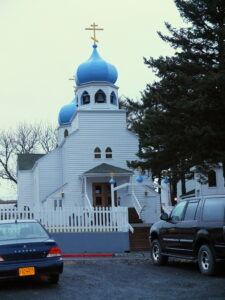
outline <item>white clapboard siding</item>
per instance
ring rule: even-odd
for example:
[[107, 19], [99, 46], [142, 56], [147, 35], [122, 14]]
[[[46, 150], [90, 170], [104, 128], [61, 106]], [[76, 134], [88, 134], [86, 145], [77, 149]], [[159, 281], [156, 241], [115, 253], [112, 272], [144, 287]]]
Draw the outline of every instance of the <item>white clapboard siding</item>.
[[[151, 224], [159, 220], [160, 212], [161, 212], [160, 207], [160, 196], [157, 192], [153, 191], [147, 187], [151, 182], [149, 177], [143, 176], [143, 182], [141, 183], [136, 182], [136, 176], [134, 176], [133, 181], [133, 191], [136, 196], [141, 207], [141, 211], [140, 216], [144, 223], [149, 223]], [[132, 191], [132, 187], [130, 191], [131, 193]]]
[[[102, 163], [107, 163], [122, 168], [128, 169], [127, 161], [137, 160], [136, 154], [138, 151], [138, 139], [136, 135], [127, 130], [126, 119], [126, 112], [122, 110], [94, 110], [78, 111], [71, 128], [77, 128], [73, 133], [70, 129], [70, 134], [58, 148], [38, 160], [33, 172], [34, 174], [33, 179], [34, 183], [33, 194], [29, 199], [35, 203], [35, 209], [42, 208], [42, 202], [49, 196], [48, 200], [54, 209], [54, 201], [58, 201], [62, 192], [61, 190], [55, 198], [50, 195], [63, 185], [63, 193], [62, 204], [64, 210], [74, 210], [75, 208], [85, 206], [85, 201], [82, 192], [82, 182], [81, 178], [84, 173]], [[144, 195], [144, 189], [137, 193], [137, 197], [142, 207], [151, 210], [151, 212], [146, 212], [145, 216], [155, 213], [156, 209], [151, 205], [146, 204], [147, 199]], [[96, 177], [95, 179], [88, 178], [87, 183], [87, 194], [92, 203], [92, 182], [101, 181], [107, 182], [110, 179], [106, 177], [101, 179]], [[127, 196], [127, 190], [118, 191], [118, 197], [120, 197], [122, 206], [132, 206], [131, 197]], [[101, 159], [94, 159], [94, 150], [98, 146], [102, 152]], [[105, 159], [105, 150], [108, 146], [112, 149], [112, 159]], [[23, 201], [23, 192], [19, 197], [19, 202]], [[117, 178], [118, 184], [124, 178]], [[126, 177], [125, 183], [130, 181], [129, 177]]]
[[39, 172], [39, 201], [43, 200], [50, 194], [60, 186], [62, 182], [61, 177], [61, 171], [60, 167], [61, 163], [60, 156], [60, 152], [57, 148], [55, 150], [51, 152], [46, 156], [44, 156], [40, 159], [39, 160], [38, 164]]
[[[65, 142], [62, 147], [63, 182], [64, 183], [68, 183], [65, 190], [65, 205], [68, 207], [75, 205], [85, 205], [82, 203], [81, 190], [81, 185], [80, 176], [88, 170], [102, 163], [106, 163], [123, 168], [128, 169], [126, 161], [138, 159], [135, 154], [138, 150], [138, 141], [136, 136], [128, 131], [126, 127], [126, 117], [124, 112], [88, 112], [78, 112], [79, 122], [79, 129], [66, 138]], [[94, 159], [94, 149], [99, 146], [102, 151], [102, 155], [101, 159]], [[105, 150], [107, 147], [111, 147], [113, 156], [112, 159], [105, 159]], [[90, 191], [89, 196], [92, 200], [91, 189], [89, 186]]]
[[34, 183], [33, 185], [34, 179], [32, 171], [28, 170], [25, 171], [22, 171], [18, 172], [18, 185], [17, 189], [18, 195], [18, 205], [21, 207], [28, 206], [32, 206], [34, 203], [33, 193], [34, 191]]

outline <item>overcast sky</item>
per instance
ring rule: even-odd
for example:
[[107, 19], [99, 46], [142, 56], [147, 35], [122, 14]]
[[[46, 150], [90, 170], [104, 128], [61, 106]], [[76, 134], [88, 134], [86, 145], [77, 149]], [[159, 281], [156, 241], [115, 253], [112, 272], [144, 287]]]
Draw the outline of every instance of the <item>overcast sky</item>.
[[[143, 63], [143, 57], [157, 57], [161, 55], [169, 55], [173, 53], [170, 47], [160, 40], [156, 31], [166, 32], [164, 22], [168, 21], [178, 27], [183, 25], [173, 0], [86, 0], [0, 0], [0, 99], [1, 103], [0, 116], [0, 129], [7, 129], [14, 127], [20, 122], [32, 123], [41, 121], [54, 123], [57, 127], [58, 113], [62, 105], [72, 101], [74, 94], [73, 88], [74, 82], [67, 80], [72, 77], [79, 64], [88, 59], [92, 50], [91, 33], [83, 29], [94, 22], [105, 29], [97, 35], [99, 41], [98, 49], [102, 57], [116, 66], [119, 74], [117, 84], [119, 88], [119, 95], [138, 99], [141, 91], [145, 88], [146, 84], [154, 80], [154, 74]], [[10, 191], [6, 192], [6, 188], [0, 184], [0, 198], [15, 197], [15, 193]]]

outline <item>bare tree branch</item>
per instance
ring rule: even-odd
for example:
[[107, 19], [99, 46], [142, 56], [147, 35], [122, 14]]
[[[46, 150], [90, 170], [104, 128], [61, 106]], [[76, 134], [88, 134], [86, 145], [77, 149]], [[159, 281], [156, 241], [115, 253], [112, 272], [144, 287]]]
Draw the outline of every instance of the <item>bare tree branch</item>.
[[15, 174], [15, 165], [13, 165], [13, 156], [15, 157], [14, 153], [15, 155], [16, 146], [14, 142], [12, 132], [10, 131], [4, 131], [0, 133], [0, 178], [8, 180], [10, 180], [15, 183], [17, 183], [16, 177]]
[[40, 135], [41, 125], [37, 124], [33, 125], [28, 125], [24, 123], [20, 123], [18, 127], [15, 132], [15, 141], [16, 149], [17, 153], [25, 154], [26, 153], [33, 153], [37, 151], [40, 145]]
[[20, 123], [16, 129], [12, 130], [4, 131], [0, 131], [0, 179], [4, 180], [8, 180], [15, 184], [17, 183], [16, 170], [16, 163], [18, 154], [34, 153], [47, 153], [52, 150], [56, 147], [56, 134], [55, 130], [53, 126], [49, 124], [43, 124], [41, 123], [32, 125], [24, 123]]
[[52, 125], [48, 124], [41, 124], [40, 131], [39, 141], [40, 145], [45, 153], [47, 153], [54, 149], [56, 147], [57, 143], [57, 139], [56, 130]]

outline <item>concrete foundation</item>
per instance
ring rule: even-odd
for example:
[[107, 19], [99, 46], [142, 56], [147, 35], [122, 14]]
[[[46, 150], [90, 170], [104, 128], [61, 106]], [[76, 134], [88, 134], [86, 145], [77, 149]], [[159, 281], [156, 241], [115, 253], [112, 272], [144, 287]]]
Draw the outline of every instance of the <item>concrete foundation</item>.
[[131, 250], [130, 249], [129, 242], [129, 232], [116, 232], [98, 233], [95, 232], [91, 233], [51, 233], [52, 238], [56, 241], [62, 250], [64, 254], [73, 253], [119, 253]]

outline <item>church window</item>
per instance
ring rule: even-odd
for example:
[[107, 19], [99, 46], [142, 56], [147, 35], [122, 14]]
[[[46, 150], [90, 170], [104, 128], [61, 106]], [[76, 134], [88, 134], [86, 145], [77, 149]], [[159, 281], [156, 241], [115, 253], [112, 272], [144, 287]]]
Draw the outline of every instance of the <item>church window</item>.
[[101, 158], [101, 149], [98, 147], [96, 147], [94, 151], [94, 157], [97, 158]]
[[210, 170], [208, 173], [208, 186], [211, 187], [215, 187], [217, 186], [216, 177], [216, 172], [214, 170]]
[[110, 103], [114, 105], [117, 105], [117, 100], [115, 92], [113, 91], [110, 95]]
[[81, 97], [81, 103], [82, 105], [86, 105], [90, 103], [90, 94], [89, 96], [88, 92], [84, 91]]
[[109, 147], [107, 147], [105, 151], [106, 158], [112, 158], [112, 149]]
[[54, 210], [58, 209], [57, 208], [57, 200], [54, 200]]
[[67, 129], [65, 129], [64, 133], [64, 137], [65, 139], [68, 135], [69, 134]]
[[106, 103], [106, 95], [102, 90], [98, 90], [95, 95], [95, 103]]

